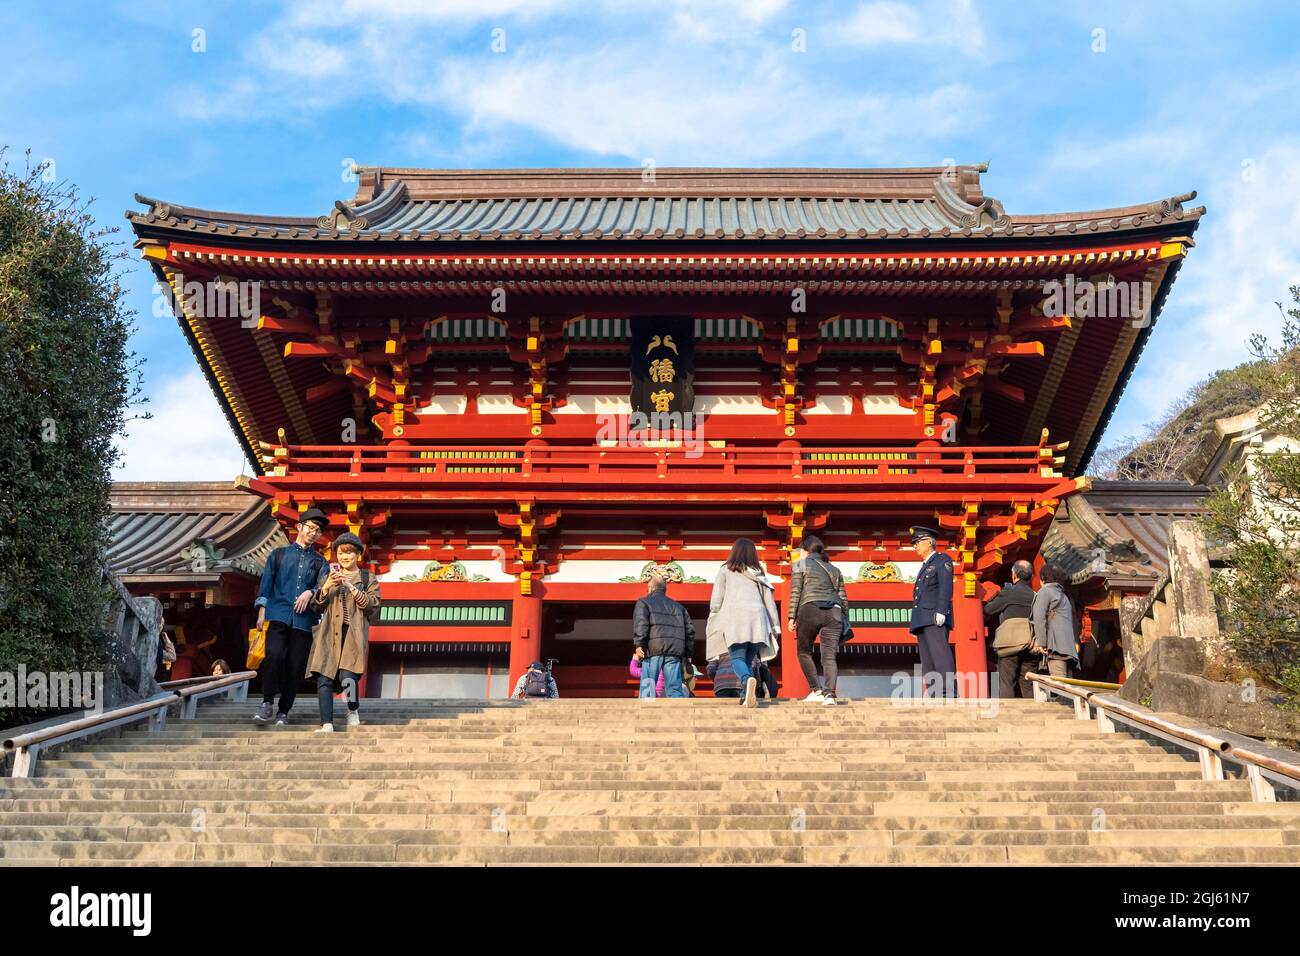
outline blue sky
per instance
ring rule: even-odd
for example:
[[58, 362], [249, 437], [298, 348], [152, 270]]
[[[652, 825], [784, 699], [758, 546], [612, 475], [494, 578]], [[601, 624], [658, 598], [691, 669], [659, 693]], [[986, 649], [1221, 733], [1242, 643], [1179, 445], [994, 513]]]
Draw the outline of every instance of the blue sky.
[[[356, 191], [343, 175], [345, 163], [445, 167], [703, 165], [764, 166], [900, 166], [991, 161], [984, 188], [1014, 213], [1088, 209], [1150, 201], [1196, 188], [1210, 213], [1106, 436], [1111, 441], [1136, 431], [1197, 379], [1244, 359], [1251, 332], [1276, 333], [1289, 286], [1300, 282], [1300, 9], [1289, 3], [1016, 3], [934, 2], [799, 3], [770, 0], [559, 3], [552, 0], [343, 0], [333, 3], [98, 2], [8, 3], [0, 10], [0, 143], [20, 166], [26, 149], [93, 198], [103, 224], [117, 226], [136, 192], [194, 206], [313, 216]], [[157, 315], [151, 277], [137, 261], [127, 277], [153, 420], [131, 425], [118, 478], [226, 480], [246, 467], [173, 319]]]

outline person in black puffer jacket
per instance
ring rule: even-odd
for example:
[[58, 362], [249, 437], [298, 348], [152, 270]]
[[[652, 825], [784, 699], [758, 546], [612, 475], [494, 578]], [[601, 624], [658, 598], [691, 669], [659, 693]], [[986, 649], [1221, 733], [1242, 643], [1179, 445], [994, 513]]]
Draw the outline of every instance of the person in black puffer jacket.
[[664, 674], [666, 697], [686, 697], [682, 682], [683, 660], [692, 659], [694, 649], [694, 630], [693, 623], [685, 607], [667, 596], [667, 581], [662, 575], [652, 574], [647, 583], [647, 595], [637, 600], [633, 613], [633, 631], [634, 645], [642, 650], [644, 656], [639, 697], [654, 700], [656, 685], [661, 669]]

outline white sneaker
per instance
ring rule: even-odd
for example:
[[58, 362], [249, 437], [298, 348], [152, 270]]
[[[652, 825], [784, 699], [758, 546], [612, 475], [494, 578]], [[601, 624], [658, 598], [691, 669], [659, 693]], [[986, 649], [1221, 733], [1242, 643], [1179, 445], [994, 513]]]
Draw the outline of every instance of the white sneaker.
[[821, 703], [825, 700], [823, 693], [819, 690], [813, 690], [808, 696], [803, 699], [804, 702], [817, 703]]
[[746, 680], [745, 695], [743, 701], [743, 706], [750, 708], [756, 708], [758, 703], [756, 694], [757, 690], [757, 678], [751, 676]]
[[332, 723], [324, 723], [317, 729], [316, 733], [330, 733], [334, 732], [334, 728]]
[[832, 707], [837, 706], [837, 699], [833, 696], [823, 696], [821, 702], [823, 706], [828, 706]]
[[346, 726], [351, 727], [360, 726], [361, 722], [359, 715], [359, 711], [348, 710], [346, 721]]

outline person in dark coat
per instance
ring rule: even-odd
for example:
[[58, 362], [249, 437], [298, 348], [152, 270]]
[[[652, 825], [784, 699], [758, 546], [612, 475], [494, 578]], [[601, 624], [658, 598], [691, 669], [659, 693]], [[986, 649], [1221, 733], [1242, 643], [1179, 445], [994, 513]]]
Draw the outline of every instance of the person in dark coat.
[[912, 540], [917, 552], [922, 558], [922, 565], [916, 576], [909, 629], [916, 637], [922, 665], [923, 696], [935, 696], [931, 691], [934, 684], [938, 681], [937, 696], [941, 696], [956, 695], [955, 662], [949, 638], [953, 622], [953, 564], [951, 558], [936, 549], [938, 532], [928, 527], [913, 526]]
[[633, 613], [633, 631], [634, 645], [642, 650], [643, 658], [639, 697], [653, 700], [660, 673], [664, 673], [665, 697], [687, 697], [683, 684], [683, 661], [692, 659], [694, 650], [694, 630], [693, 623], [685, 607], [667, 596], [667, 579], [661, 575], [652, 573], [647, 584], [647, 595], [637, 600]]
[[[1021, 560], [1014, 563], [1011, 570], [1011, 580], [984, 608], [985, 617], [996, 620], [997, 627], [1010, 620], [1023, 620], [1027, 632], [1035, 593], [1031, 583], [1034, 567], [1027, 561]], [[1005, 700], [1015, 697], [1032, 698], [1032, 688], [1027, 675], [1036, 669], [1041, 656], [1028, 648], [1011, 655], [998, 658], [999, 696]]]

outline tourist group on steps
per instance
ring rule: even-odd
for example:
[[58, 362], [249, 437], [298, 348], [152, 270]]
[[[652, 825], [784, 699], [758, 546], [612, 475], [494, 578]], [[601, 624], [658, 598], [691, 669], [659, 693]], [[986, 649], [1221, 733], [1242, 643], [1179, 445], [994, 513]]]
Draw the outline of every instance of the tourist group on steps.
[[[367, 660], [369, 627], [377, 618], [381, 600], [378, 580], [359, 564], [366, 548], [357, 535], [344, 532], [333, 541], [334, 562], [328, 562], [315, 548], [329, 522], [324, 513], [313, 507], [301, 515], [294, 541], [268, 555], [256, 604], [265, 644], [262, 702], [253, 720], [287, 725], [301, 678], [315, 678], [322, 732], [333, 732], [334, 695], [344, 693], [349, 727], [360, 724], [358, 684]], [[778, 694], [770, 664], [778, 655], [782, 633], [773, 584], [762, 568], [753, 540], [737, 539], [714, 581], [705, 631], [707, 674], [716, 697], [737, 698], [740, 706], [752, 708]], [[1033, 566], [1021, 560], [1011, 568], [1011, 581], [985, 606], [985, 614], [997, 624], [994, 640], [1001, 698], [1031, 695], [1027, 674], [1036, 670], [1066, 677], [1078, 665], [1079, 653], [1065, 571], [1048, 564], [1041, 572], [1042, 588], [1032, 589]], [[829, 562], [821, 539], [806, 535], [791, 572], [786, 628], [796, 641], [798, 661], [811, 691], [804, 701], [830, 707], [836, 705], [840, 643], [853, 636], [843, 574]], [[696, 631], [686, 607], [669, 597], [667, 576], [652, 573], [633, 609], [631, 674], [638, 679], [641, 699], [691, 697], [701, 672], [694, 666]], [[910, 537], [922, 561], [914, 584], [909, 629], [918, 642], [925, 696], [956, 696], [955, 663], [949, 637], [953, 622], [953, 567], [951, 557], [936, 549], [938, 534], [933, 528], [915, 526]], [[549, 667], [535, 661], [515, 684], [512, 698], [559, 698], [559, 687]]]

